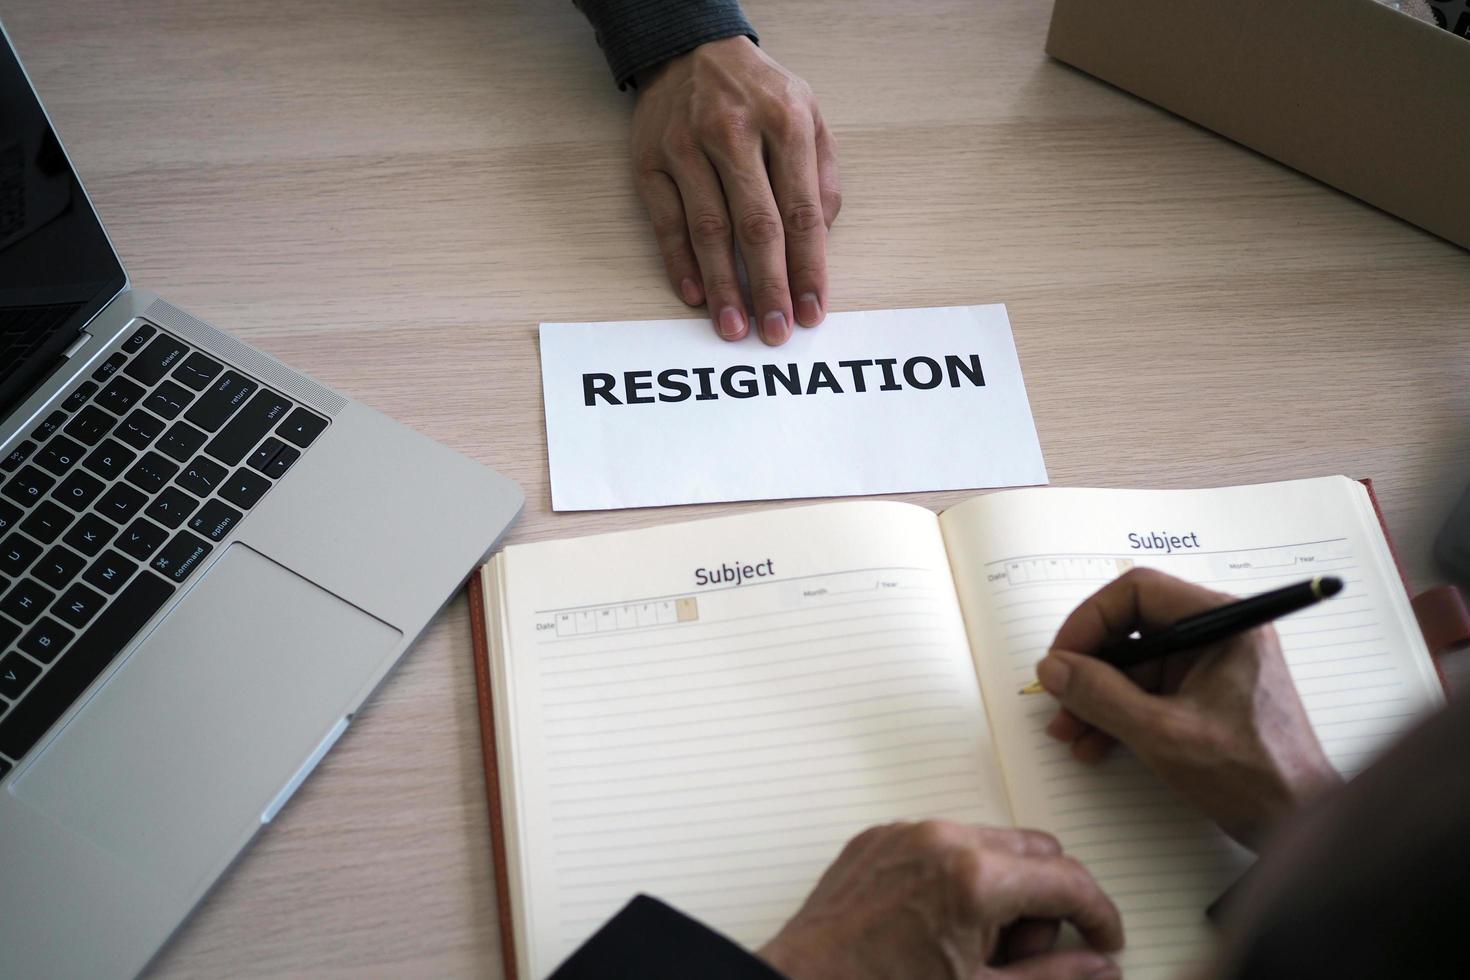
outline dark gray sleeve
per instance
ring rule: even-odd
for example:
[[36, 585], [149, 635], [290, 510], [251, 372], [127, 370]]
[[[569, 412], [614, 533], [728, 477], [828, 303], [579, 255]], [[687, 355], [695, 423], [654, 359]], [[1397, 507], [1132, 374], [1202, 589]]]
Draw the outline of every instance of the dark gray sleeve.
[[646, 895], [639, 895], [606, 923], [553, 973], [549, 980], [705, 980], [786, 980], [783, 975], [731, 940], [665, 904]]
[[573, 0], [591, 22], [619, 89], [625, 89], [632, 81], [635, 73], [687, 52], [704, 43], [743, 34], [758, 44], [759, 39], [735, 0]]

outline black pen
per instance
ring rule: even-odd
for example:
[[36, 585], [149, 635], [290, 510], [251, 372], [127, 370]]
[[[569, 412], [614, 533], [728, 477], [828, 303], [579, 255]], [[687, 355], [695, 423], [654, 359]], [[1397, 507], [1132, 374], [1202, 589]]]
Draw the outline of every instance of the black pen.
[[[1318, 576], [1310, 580], [1243, 599], [1185, 618], [1162, 630], [1104, 646], [1092, 655], [1120, 669], [1125, 669], [1169, 655], [1209, 644], [1272, 621], [1339, 593], [1344, 586], [1340, 578], [1329, 576]], [[1020, 694], [1042, 693], [1044, 689], [1038, 680], [1021, 689]]]

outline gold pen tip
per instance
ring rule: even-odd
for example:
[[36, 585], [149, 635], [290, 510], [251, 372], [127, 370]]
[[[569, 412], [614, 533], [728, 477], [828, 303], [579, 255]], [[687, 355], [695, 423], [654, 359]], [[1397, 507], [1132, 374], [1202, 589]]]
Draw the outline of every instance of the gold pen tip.
[[1039, 680], [1035, 680], [1020, 689], [1019, 693], [1022, 695], [1032, 695], [1046, 692]]

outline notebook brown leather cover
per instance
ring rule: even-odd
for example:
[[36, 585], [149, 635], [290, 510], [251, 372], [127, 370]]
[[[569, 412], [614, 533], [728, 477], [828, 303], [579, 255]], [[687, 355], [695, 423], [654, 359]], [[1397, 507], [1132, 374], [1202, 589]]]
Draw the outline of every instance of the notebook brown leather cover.
[[468, 581], [469, 609], [486, 790], [490, 823], [491, 841], [504, 976], [508, 980], [519, 980], [515, 952], [502, 805], [498, 767], [498, 759], [489, 670], [489, 653], [486, 632], [486, 609], [481, 568], [476, 569]]
[[[486, 608], [481, 571], [477, 568], [468, 581], [471, 630], [491, 839], [504, 974], [506, 980], [519, 980], [515, 954], [498, 760], [488, 661], [489, 653], [485, 630]], [[1442, 684], [1447, 685], [1438, 655], [1470, 642], [1470, 616], [1458, 590], [1452, 587], [1433, 589], [1414, 599], [1414, 608]], [[1412, 591], [1382, 513], [1371, 479], [1362, 479], [1406, 590], [1412, 596]], [[1431, 596], [1433, 601], [1420, 602]]]

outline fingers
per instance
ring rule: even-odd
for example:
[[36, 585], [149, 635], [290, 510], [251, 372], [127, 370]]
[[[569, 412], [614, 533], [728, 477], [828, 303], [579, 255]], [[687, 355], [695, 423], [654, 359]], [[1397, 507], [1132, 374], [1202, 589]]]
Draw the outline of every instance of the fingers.
[[731, 218], [719, 180], [709, 160], [695, 151], [685, 155], [674, 164], [674, 177], [683, 203], [689, 238], [703, 277], [704, 292], [711, 316], [721, 337], [727, 340], [739, 340], [748, 333], [748, 321], [735, 264], [731, 234]]
[[1032, 956], [986, 974], [1001, 980], [1116, 980], [1123, 975], [1117, 966], [1105, 957], [1090, 951], [1074, 950]]
[[704, 301], [704, 292], [701, 273], [690, 242], [683, 201], [676, 185], [668, 175], [660, 171], [650, 171], [637, 175], [637, 189], [650, 217], [671, 284], [687, 305], [698, 306]]
[[823, 320], [827, 297], [826, 245], [827, 228], [820, 190], [814, 124], [800, 117], [767, 137], [768, 166], [772, 187], [785, 231], [785, 254], [790, 293], [797, 323], [809, 327], [818, 325]]
[[[1061, 702], [1063, 710], [1046, 727], [1052, 737], [1072, 743], [1074, 756], [1084, 762], [1099, 762], [1118, 739], [1132, 743], [1146, 736], [1163, 707], [1136, 682], [1100, 660], [1071, 652], [1090, 653], [1135, 631], [1161, 628], [1183, 618], [1223, 604], [1228, 597], [1151, 569], [1137, 568], [1112, 581], [1082, 603], [1063, 623], [1048, 655], [1037, 666], [1038, 680]], [[1150, 664], [1140, 669], [1139, 678], [1152, 690], [1162, 677], [1162, 665]]]
[[830, 229], [837, 217], [842, 205], [842, 198], [835, 139], [825, 125], [819, 110], [814, 108], [815, 136], [819, 191], [826, 226]]
[[794, 317], [786, 266], [786, 250], [784, 228], [757, 140], [747, 139], [724, 146], [712, 158], [726, 193], [735, 236], [745, 267], [757, 329], [764, 343], [775, 346], [784, 343], [790, 336]]
[[[1141, 736], [1160, 709], [1156, 698], [1144, 691], [1120, 671], [1100, 659], [1054, 648], [1037, 666], [1037, 678], [1072, 716], [1126, 742], [1133, 742]], [[1088, 755], [1092, 761], [1101, 756]]]
[[1180, 619], [1224, 604], [1230, 598], [1152, 569], [1135, 568], [1109, 583], [1085, 601], [1066, 618], [1052, 644], [1054, 648], [1091, 653], [1107, 642], [1121, 640], [1137, 629], [1156, 629], [1169, 625]]
[[1105, 952], [1121, 949], [1124, 939], [1121, 918], [1116, 907], [1081, 864], [1070, 858], [1059, 856], [1025, 859], [999, 855], [987, 865], [986, 881], [977, 883], [987, 906], [1000, 913], [1004, 921], [1034, 918], [1070, 921], [1093, 949]]
[[[921, 851], [938, 851], [953, 848], [1000, 851], [1019, 857], [1051, 857], [1061, 853], [1061, 845], [1053, 835], [1037, 830], [980, 826], [942, 820], [926, 820], [915, 823], [894, 824], [877, 830], [891, 829], [907, 832]], [[853, 847], [872, 831], [868, 831], [853, 840], [848, 847]]]

